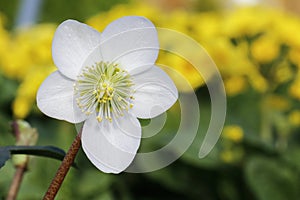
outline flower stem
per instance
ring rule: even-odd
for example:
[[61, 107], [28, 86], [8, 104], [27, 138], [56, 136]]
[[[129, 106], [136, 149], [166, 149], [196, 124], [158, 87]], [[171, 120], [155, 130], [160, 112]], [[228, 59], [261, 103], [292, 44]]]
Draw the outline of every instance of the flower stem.
[[59, 168], [47, 191], [43, 199], [44, 200], [54, 200], [55, 197], [62, 184], [62, 183], [70, 168], [73, 163], [76, 156], [80, 147], [81, 143], [81, 137], [82, 129], [77, 135], [68, 151]]
[[21, 183], [22, 181], [23, 176], [26, 170], [26, 165], [24, 165], [20, 166], [22, 165], [16, 167], [16, 171], [12, 182], [9, 190], [8, 195], [6, 199], [7, 200], [15, 200]]
[[[24, 174], [25, 173], [27, 169], [28, 159], [26, 159], [26, 161], [21, 164], [15, 166], [16, 170], [11, 184], [9, 190], [6, 200], [15, 200], [17, 196], [18, 190], [19, 192], [20, 185], [22, 181]], [[15, 136], [17, 141], [18, 141], [20, 137], [20, 133], [19, 126], [16, 120], [15, 119], [12, 123], [12, 127], [14, 136]]]

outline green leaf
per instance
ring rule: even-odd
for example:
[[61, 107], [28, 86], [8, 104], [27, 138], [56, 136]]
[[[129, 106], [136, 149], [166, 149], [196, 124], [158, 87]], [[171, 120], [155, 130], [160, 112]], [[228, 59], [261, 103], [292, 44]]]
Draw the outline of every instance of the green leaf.
[[9, 146], [7, 147], [11, 153], [12, 154], [26, 154], [31, 155], [48, 157], [60, 160], [64, 159], [65, 153], [63, 150], [53, 146]]
[[299, 191], [298, 193], [299, 185], [299, 178], [292, 169], [281, 161], [266, 157], [251, 157], [246, 164], [246, 180], [248, 184], [258, 199], [263, 200], [270, 200], [268, 199], [277, 200], [283, 200], [290, 199], [288, 200], [298, 199]]
[[293, 167], [300, 172], [300, 148], [298, 147], [292, 147], [294, 148], [287, 149], [287, 150], [283, 155], [283, 159]]
[[0, 169], [4, 166], [6, 161], [10, 158], [10, 153], [8, 149], [4, 147], [1, 147], [0, 150]]
[[[62, 160], [64, 159], [65, 153], [62, 149], [52, 146], [8, 146], [0, 148], [0, 169], [10, 157], [10, 155], [17, 154], [22, 154], [38, 156], [46, 157], [55, 159], [63, 161]], [[73, 162], [73, 167], [77, 168], [76, 164], [74, 163]]]

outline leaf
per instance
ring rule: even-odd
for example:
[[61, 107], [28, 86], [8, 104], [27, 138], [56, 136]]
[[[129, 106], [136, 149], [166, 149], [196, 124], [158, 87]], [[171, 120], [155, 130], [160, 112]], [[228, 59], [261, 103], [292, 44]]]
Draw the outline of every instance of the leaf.
[[1, 147], [0, 150], [0, 169], [4, 166], [6, 161], [10, 158], [10, 151], [5, 147]]
[[298, 147], [292, 147], [294, 148], [287, 149], [287, 150], [283, 155], [283, 159], [293, 167], [300, 172], [300, 148]]
[[[5, 146], [7, 147], [2, 147], [0, 153], [1, 158], [0, 167], [1, 168], [4, 164], [10, 157], [10, 155], [17, 154], [22, 154], [38, 156], [46, 157], [55, 159], [63, 161], [62, 160], [64, 159], [65, 153], [62, 149], [52, 146]], [[73, 167], [77, 168], [76, 164], [74, 163], [73, 162]]]
[[270, 200], [268, 199], [277, 200], [284, 200], [288, 199], [291, 200], [295, 199], [296, 200], [299, 194], [298, 190], [299, 184], [299, 177], [295, 176], [295, 172], [288, 166], [281, 161], [266, 157], [251, 157], [246, 164], [246, 180], [248, 184], [258, 199], [263, 200]]
[[56, 147], [52, 146], [9, 146], [7, 147], [11, 153], [12, 154], [26, 154], [31, 155], [48, 157], [56, 159], [61, 160], [64, 158], [65, 154], [66, 153], [62, 150]]

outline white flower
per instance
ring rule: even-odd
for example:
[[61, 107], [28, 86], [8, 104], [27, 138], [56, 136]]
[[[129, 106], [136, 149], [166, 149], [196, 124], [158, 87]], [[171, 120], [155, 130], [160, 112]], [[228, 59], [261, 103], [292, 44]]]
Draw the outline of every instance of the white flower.
[[37, 105], [42, 112], [51, 117], [64, 120], [73, 123], [77, 123], [85, 121], [82, 130], [82, 147], [87, 156], [96, 167], [104, 172], [111, 173], [119, 173], [125, 170], [133, 160], [140, 144], [141, 134], [141, 127], [137, 118], [152, 118], [164, 112], [172, 106], [177, 99], [178, 95], [177, 89], [170, 78], [161, 69], [154, 65], [158, 55], [159, 47], [156, 29], [150, 21], [143, 17], [129, 16], [118, 19], [107, 26], [105, 30], [101, 33], [89, 26], [74, 20], [68, 20], [59, 25], [55, 33], [52, 46], [52, 53], [54, 62], [58, 69], [47, 78], [40, 87], [37, 96]]

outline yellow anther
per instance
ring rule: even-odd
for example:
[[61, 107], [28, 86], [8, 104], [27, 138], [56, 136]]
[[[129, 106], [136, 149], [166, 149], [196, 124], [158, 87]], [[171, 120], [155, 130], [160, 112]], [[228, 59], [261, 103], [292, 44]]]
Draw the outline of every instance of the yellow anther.
[[103, 119], [99, 116], [96, 117], [96, 118], [98, 122], [101, 122]]
[[107, 88], [110, 93], [114, 91], [114, 88], [113, 87], [109, 87]]
[[129, 107], [132, 108], [133, 108], [133, 104], [130, 104]]

